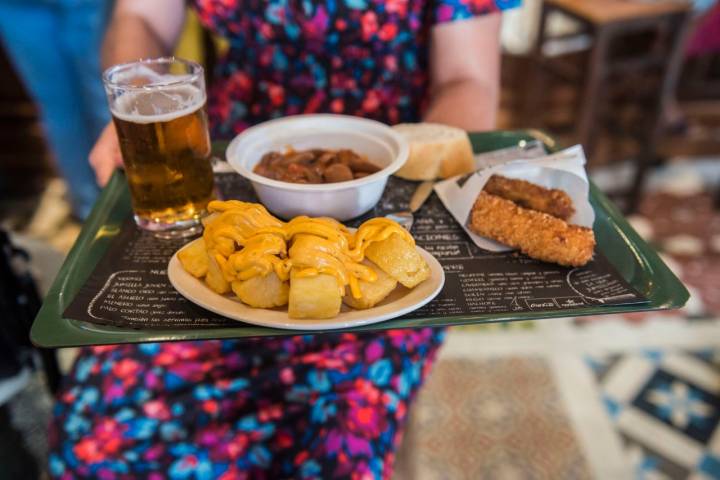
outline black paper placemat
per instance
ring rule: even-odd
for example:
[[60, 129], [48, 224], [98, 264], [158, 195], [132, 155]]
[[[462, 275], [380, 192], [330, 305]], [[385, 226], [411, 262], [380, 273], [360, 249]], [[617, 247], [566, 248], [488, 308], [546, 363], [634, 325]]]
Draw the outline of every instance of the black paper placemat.
[[[443, 265], [446, 275], [445, 287], [437, 298], [424, 307], [409, 314], [406, 318], [443, 317], [491, 313], [566, 310], [570, 316], [573, 309], [590, 305], [613, 305], [641, 303], [647, 301], [622, 278], [601, 252], [596, 250], [594, 260], [584, 267], [572, 269], [537, 261], [514, 252], [495, 253], [482, 250], [472, 242], [434, 194], [416, 215], [413, 234], [418, 244], [436, 257]], [[136, 228], [129, 217], [107, 252], [64, 313], [64, 317], [92, 323], [129, 328], [182, 328], [239, 326], [238, 322], [221, 317], [196, 306], [177, 293], [168, 280], [166, 270], [169, 259], [188, 240], [160, 240]], [[372, 211], [347, 225], [356, 226], [368, 218], [406, 209], [408, 200], [418, 184], [391, 177], [382, 199]], [[216, 183], [222, 198], [257, 201], [249, 182], [236, 174], [216, 174]]]

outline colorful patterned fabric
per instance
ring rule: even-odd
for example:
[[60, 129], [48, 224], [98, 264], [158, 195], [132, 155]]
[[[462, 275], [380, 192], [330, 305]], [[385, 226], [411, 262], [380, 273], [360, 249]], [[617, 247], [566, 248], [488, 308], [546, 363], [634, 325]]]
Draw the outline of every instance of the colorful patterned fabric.
[[720, 50], [720, 3], [716, 3], [712, 9], [704, 13], [691, 33], [687, 48], [687, 56], [691, 58], [706, 55], [717, 54]]
[[86, 478], [109, 479], [215, 479], [341, 478], [368, 479], [390, 477], [394, 455], [411, 400], [423, 380], [443, 336], [443, 330], [424, 329], [391, 331], [381, 334], [341, 334], [232, 341], [214, 341], [96, 347], [83, 349], [57, 399], [50, 436], [51, 452], [48, 466], [52, 476], [63, 479]]
[[[49, 472], [54, 478], [147, 479], [345, 478], [360, 479], [389, 478], [410, 402], [421, 384], [444, 335], [444, 330], [427, 328], [366, 334], [335, 334], [262, 339], [111, 346], [82, 349], [59, 395], [50, 432]], [[229, 39], [231, 48], [218, 66], [209, 95], [209, 114], [215, 138], [229, 137], [252, 124], [275, 117], [301, 112], [333, 112], [369, 117], [390, 123], [420, 120], [428, 89], [427, 58], [429, 28], [436, 23], [463, 19], [519, 4], [520, 0], [246, 0], [197, 0], [196, 5], [204, 25]]]
[[195, 0], [202, 23], [229, 40], [230, 48], [217, 67], [208, 105], [214, 138], [230, 138], [250, 125], [269, 119], [291, 114], [325, 112], [347, 114], [371, 118], [391, 124], [419, 120], [427, 100], [428, 86], [428, 50], [430, 27], [437, 23], [460, 20], [518, 5], [521, 0], [329, 0], [316, 2], [308, 0]]

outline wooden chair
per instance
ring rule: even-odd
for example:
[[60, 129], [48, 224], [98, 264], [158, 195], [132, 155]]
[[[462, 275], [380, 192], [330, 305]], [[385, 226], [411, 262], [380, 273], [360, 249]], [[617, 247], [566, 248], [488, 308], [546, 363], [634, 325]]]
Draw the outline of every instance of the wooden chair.
[[[528, 93], [526, 116], [536, 119], [543, 110], [541, 103], [549, 87], [543, 80], [549, 75], [581, 85], [574, 131], [575, 140], [584, 146], [590, 160], [598, 137], [604, 125], [612, 122], [612, 111], [608, 123], [601, 118], [601, 106], [607, 106], [611, 92], [622, 86], [618, 79], [641, 78], [654, 74], [660, 79], [650, 93], [644, 117], [649, 121], [632, 133], [641, 147], [635, 156], [637, 171], [629, 197], [629, 209], [633, 209], [638, 201], [642, 184], [649, 165], [653, 163], [657, 144], [662, 131], [662, 114], [666, 100], [673, 94], [682, 62], [682, 45], [690, 10], [689, 4], [683, 0], [659, 0], [651, 3], [638, 0], [545, 0], [542, 7], [538, 38], [533, 53], [536, 68], [541, 69], [533, 79], [534, 86]], [[566, 41], [579, 35], [590, 37], [590, 47], [584, 65], [576, 66], [564, 64], [561, 57], [553, 58], [543, 53], [549, 41]], [[579, 31], [559, 37], [549, 37], [547, 25], [549, 16], [556, 12], [570, 18], [579, 25]], [[628, 39], [647, 38], [637, 49], [638, 42], [631, 43]]]
[[[52, 163], [45, 144], [38, 113], [34, 104], [25, 90], [21, 80], [16, 73], [0, 41], [0, 142], [3, 146], [0, 156], [0, 192], [4, 200], [26, 198], [38, 195], [42, 192], [48, 179], [53, 173]], [[0, 205], [0, 217], [5, 213]]]

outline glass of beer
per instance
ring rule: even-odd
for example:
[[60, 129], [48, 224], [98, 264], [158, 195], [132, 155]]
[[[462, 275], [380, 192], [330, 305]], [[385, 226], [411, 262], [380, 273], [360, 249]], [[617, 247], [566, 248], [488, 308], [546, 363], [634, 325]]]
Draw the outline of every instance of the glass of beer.
[[135, 221], [140, 228], [151, 231], [160, 238], [171, 238], [191, 236], [202, 231], [201, 221], [213, 193], [213, 176], [210, 159], [211, 148], [207, 124], [206, 97], [203, 68], [196, 63], [172, 57], [136, 61], [114, 66], [104, 72], [103, 78], [129, 184]]

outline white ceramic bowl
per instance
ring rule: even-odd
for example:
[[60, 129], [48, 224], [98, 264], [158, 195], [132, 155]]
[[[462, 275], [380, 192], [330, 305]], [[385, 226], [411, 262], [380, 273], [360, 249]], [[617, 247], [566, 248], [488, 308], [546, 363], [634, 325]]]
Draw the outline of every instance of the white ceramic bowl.
[[[290, 116], [262, 123], [248, 129], [233, 139], [226, 151], [227, 162], [239, 173], [250, 180], [262, 204], [276, 215], [287, 219], [299, 215], [326, 216], [341, 220], [351, 219], [368, 211], [379, 201], [389, 176], [399, 169], [407, 160], [409, 148], [404, 138], [386, 125], [376, 121], [351, 116], [324, 114]], [[364, 178], [349, 181], [323, 184], [298, 184], [273, 180], [254, 173], [253, 169], [265, 153], [272, 151], [284, 152], [289, 147], [299, 150], [314, 148], [336, 149], [347, 148], [365, 156], [383, 169]]]

